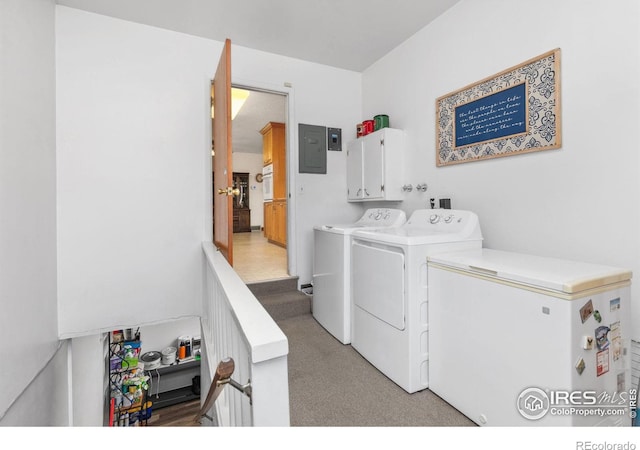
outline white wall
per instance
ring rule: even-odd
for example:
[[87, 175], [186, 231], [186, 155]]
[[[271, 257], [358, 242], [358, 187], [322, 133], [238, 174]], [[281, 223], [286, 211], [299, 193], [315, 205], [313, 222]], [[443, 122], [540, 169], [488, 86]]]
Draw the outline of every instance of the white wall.
[[[3, 430], [9, 429], [4, 427], [13, 427], [17, 430], [25, 426], [34, 427], [46, 427], [39, 429], [44, 430], [48, 427], [68, 427], [71, 422], [69, 402], [70, 392], [67, 375], [69, 371], [69, 356], [68, 352], [69, 340], [60, 341], [60, 348], [48, 359], [37, 360], [43, 367], [24, 391], [20, 392], [25, 377], [21, 374], [10, 380], [8, 384], [3, 386], [3, 389], [7, 388], [14, 394], [20, 393], [20, 395], [7, 411], [3, 411], [3, 416], [0, 422]], [[29, 434], [30, 443], [40, 441], [47, 443], [45, 433]], [[101, 386], [101, 378], [93, 381]], [[3, 364], [3, 371], [7, 367]], [[7, 438], [4, 431], [3, 438]], [[24, 439], [24, 431], [21, 435]]]
[[179, 320], [167, 322], [162, 324], [140, 327], [141, 350], [141, 354], [151, 351], [161, 352], [166, 348], [171, 346], [178, 347], [178, 337], [184, 335], [193, 337], [196, 336], [201, 336], [200, 320], [196, 317], [190, 317]]
[[258, 183], [255, 178], [258, 173], [262, 174], [263, 164], [263, 158], [262, 154], [251, 153], [233, 152], [233, 172], [249, 172], [249, 204], [252, 227], [262, 227], [264, 222], [263, 193], [263, 187], [262, 183]]
[[206, 83], [207, 64], [202, 61], [203, 43], [175, 33], [147, 33], [149, 28], [57, 6], [56, 38], [57, 42], [58, 249], [58, 273], [60, 334], [66, 335], [120, 328], [198, 313], [201, 288], [201, 242], [205, 235], [204, 184], [206, 155], [203, 149], [205, 131], [211, 128], [204, 115], [202, 93]]
[[[222, 49], [221, 43], [58, 6], [56, 10], [58, 154], [58, 273], [60, 334], [70, 336], [146, 324], [198, 314], [201, 288], [201, 242], [209, 236], [211, 214], [209, 84]], [[296, 130], [299, 122], [344, 128], [345, 135], [355, 136], [355, 125], [361, 118], [360, 74], [235, 46], [232, 50], [232, 81], [279, 88], [290, 82]], [[296, 223], [297, 254], [293, 255], [302, 283], [311, 280], [313, 224], [353, 217], [359, 206], [346, 205], [345, 153], [330, 152], [327, 175], [294, 175], [291, 189], [304, 184], [304, 196], [292, 199]], [[291, 157], [297, 157], [297, 136]]]
[[2, 310], [0, 317], [0, 366], [0, 425], [63, 425], [68, 423], [66, 400], [67, 353], [63, 349], [58, 351], [56, 304], [56, 197], [54, 0], [3, 0], [0, 5], [0, 303]]
[[[634, 0], [607, 2], [574, 0], [558, 1], [464, 0], [369, 68], [363, 74], [363, 105], [365, 116], [387, 112], [393, 126], [407, 131], [411, 143], [406, 165], [412, 184], [425, 181], [430, 185], [426, 197], [416, 193], [401, 205], [408, 211], [427, 206], [428, 197], [451, 196], [453, 208], [474, 210], [480, 216], [486, 247], [626, 267], [640, 277], [639, 204], [639, 161], [637, 140], [630, 135], [639, 124], [638, 101], [638, 3]], [[563, 145], [561, 149], [435, 168], [435, 99], [557, 47], [561, 48], [561, 88]], [[635, 338], [640, 338], [640, 290], [634, 285], [631, 292], [634, 299]]]
[[73, 426], [102, 426], [109, 415], [105, 414], [106, 400], [110, 391], [110, 387], [106, 370], [108, 358], [108, 333], [102, 333], [70, 339], [72, 352], [71, 363], [72, 369], [71, 388], [73, 403]]

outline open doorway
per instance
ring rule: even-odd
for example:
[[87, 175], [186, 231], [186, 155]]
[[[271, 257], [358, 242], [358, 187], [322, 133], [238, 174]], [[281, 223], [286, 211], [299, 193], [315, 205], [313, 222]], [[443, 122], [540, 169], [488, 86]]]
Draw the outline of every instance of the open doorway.
[[245, 284], [288, 277], [286, 203], [287, 203], [286, 182], [286, 95], [249, 89], [244, 102], [237, 113], [232, 113], [232, 154], [233, 187], [239, 190], [233, 201], [233, 267]]

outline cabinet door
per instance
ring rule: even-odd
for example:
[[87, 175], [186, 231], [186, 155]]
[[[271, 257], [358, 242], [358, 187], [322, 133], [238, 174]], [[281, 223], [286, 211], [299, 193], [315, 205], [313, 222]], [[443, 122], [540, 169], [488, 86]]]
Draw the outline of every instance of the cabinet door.
[[264, 205], [264, 234], [267, 239], [273, 239], [273, 219], [274, 215], [273, 206], [273, 202], [265, 202]]
[[233, 212], [233, 232], [236, 233], [240, 231], [240, 222], [239, 211], [236, 209], [234, 209]]
[[384, 181], [383, 148], [380, 136], [377, 134], [363, 138], [363, 199], [367, 200], [383, 198]]
[[273, 173], [273, 191], [274, 199], [286, 199], [286, 179], [287, 181], [286, 168], [285, 129], [284, 124], [278, 123], [272, 123], [272, 151]]
[[286, 246], [287, 239], [286, 238], [287, 234], [286, 225], [287, 224], [286, 219], [286, 205], [287, 205], [286, 201], [277, 201], [276, 204], [276, 215], [275, 219], [276, 225], [276, 236], [273, 238], [276, 242], [284, 246]]
[[250, 232], [251, 228], [250, 209], [239, 209], [238, 212], [238, 232]]
[[363, 163], [362, 142], [360, 138], [358, 140], [350, 142], [347, 147], [347, 178], [348, 200], [361, 200], [364, 194], [363, 189]]
[[263, 134], [263, 165], [267, 165], [272, 163], [272, 145], [271, 132], [269, 131]]
[[271, 122], [269, 122], [259, 131], [262, 135], [262, 161], [265, 166], [273, 162], [273, 130], [271, 126]]

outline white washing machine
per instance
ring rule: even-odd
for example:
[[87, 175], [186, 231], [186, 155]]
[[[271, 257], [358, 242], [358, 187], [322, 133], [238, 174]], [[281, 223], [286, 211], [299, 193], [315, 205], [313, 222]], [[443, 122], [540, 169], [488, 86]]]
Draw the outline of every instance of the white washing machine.
[[348, 345], [351, 341], [351, 316], [352, 304], [350, 294], [350, 259], [351, 235], [354, 230], [376, 227], [396, 227], [405, 223], [406, 216], [403, 210], [383, 208], [368, 209], [360, 219], [354, 223], [341, 225], [324, 225], [314, 227], [313, 297], [312, 308], [313, 317], [330, 333], [342, 343]]
[[428, 388], [428, 298], [427, 257], [434, 254], [460, 250], [469, 250], [482, 247], [482, 235], [477, 215], [469, 211], [440, 209], [436, 210], [416, 210], [403, 226], [389, 229], [357, 230], [352, 233], [352, 296], [353, 300], [352, 347], [384, 374], [410, 394]]

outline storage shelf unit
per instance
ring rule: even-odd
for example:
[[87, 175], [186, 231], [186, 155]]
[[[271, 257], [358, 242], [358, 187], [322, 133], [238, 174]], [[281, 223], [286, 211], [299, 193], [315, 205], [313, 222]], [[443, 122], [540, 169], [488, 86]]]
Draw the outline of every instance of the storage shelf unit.
[[[149, 392], [149, 398], [153, 403], [153, 409], [159, 409], [180, 403], [193, 400], [200, 398], [199, 383], [197, 386], [189, 385], [184, 385], [184, 382], [180, 382], [179, 377], [184, 378], [185, 372], [187, 372], [187, 378], [191, 380], [191, 375], [195, 376], [199, 376], [200, 372], [200, 360], [192, 360], [171, 365], [163, 365], [158, 368], [146, 372], [150, 377], [151, 380]], [[172, 388], [158, 392], [164, 386], [169, 386]]]
[[384, 128], [350, 142], [347, 146], [347, 199], [352, 202], [361, 201], [399, 201], [404, 199], [402, 184], [404, 161], [404, 131], [396, 129]]
[[149, 378], [138, 365], [138, 360], [140, 356], [141, 342], [139, 334], [128, 328], [127, 330], [118, 330], [110, 333], [108, 365], [109, 369], [108, 422], [110, 426], [128, 426], [145, 424], [150, 414], [150, 404], [147, 399], [147, 393]]

